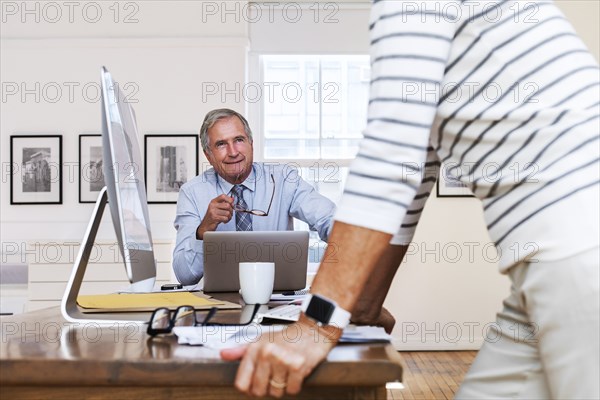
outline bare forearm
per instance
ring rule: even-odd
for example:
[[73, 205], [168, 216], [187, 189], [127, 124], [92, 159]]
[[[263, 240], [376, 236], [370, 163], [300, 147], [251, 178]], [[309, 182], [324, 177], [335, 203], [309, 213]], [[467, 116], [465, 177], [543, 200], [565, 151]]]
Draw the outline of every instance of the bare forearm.
[[373, 272], [368, 278], [367, 282], [352, 312], [352, 319], [354, 322], [367, 323], [374, 323], [379, 317], [386, 297], [396, 272], [407, 250], [407, 246], [389, 245], [382, 254]]
[[335, 222], [326, 252], [312, 287], [312, 292], [321, 294], [336, 301], [341, 307], [347, 310], [353, 309], [367, 282], [373, 274], [380, 259], [388, 247], [391, 235], [384, 233], [339, 222]]

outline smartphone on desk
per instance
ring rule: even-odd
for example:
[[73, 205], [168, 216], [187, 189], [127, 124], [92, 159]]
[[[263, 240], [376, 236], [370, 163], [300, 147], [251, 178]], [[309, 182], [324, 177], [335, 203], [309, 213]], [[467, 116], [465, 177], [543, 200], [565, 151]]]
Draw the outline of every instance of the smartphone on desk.
[[171, 283], [167, 284], [163, 284], [161, 287], [161, 291], [179, 290], [183, 288], [183, 285], [179, 283]]

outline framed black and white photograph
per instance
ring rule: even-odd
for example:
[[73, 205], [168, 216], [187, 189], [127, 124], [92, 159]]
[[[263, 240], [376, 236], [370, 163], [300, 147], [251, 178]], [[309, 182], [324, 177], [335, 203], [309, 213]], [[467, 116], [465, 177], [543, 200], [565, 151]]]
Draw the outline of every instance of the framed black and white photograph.
[[198, 134], [186, 134], [184, 135], [145, 135], [144, 142], [145, 181], [146, 183], [148, 203], [176, 203], [180, 187], [190, 179], [198, 175]]
[[456, 178], [456, 174], [460, 172], [460, 169], [456, 169], [449, 165], [443, 163], [440, 168], [439, 177], [437, 181], [437, 197], [474, 197], [470, 189], [463, 183]]
[[11, 180], [10, 185], [11, 204], [62, 204], [62, 135], [15, 135], [10, 137]]
[[105, 185], [103, 171], [103, 156], [101, 134], [83, 134], [79, 136], [79, 203], [95, 203], [98, 197], [100, 191]]

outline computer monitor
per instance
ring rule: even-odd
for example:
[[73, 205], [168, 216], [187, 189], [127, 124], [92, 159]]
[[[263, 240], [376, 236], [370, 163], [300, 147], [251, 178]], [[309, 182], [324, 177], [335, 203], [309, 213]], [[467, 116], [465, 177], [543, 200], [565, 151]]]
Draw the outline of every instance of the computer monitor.
[[[98, 314], [91, 316], [81, 311], [77, 305], [77, 298], [106, 204], [108, 203], [126, 273], [131, 285], [127, 292], [148, 292], [153, 290], [156, 277], [156, 264], [154, 256], [144, 179], [143, 164], [137, 138], [137, 127], [134, 111], [105, 67], [101, 70], [102, 108], [103, 171], [106, 186], [101, 190], [78, 253], [71, 276], [61, 303], [61, 310], [64, 317], [71, 322], [95, 320], [99, 322], [110, 322], [115, 317]], [[139, 321], [140, 316], [126, 315], [117, 320], [130, 320]], [[140, 317], [147, 319], [147, 314]]]
[[155, 281], [156, 271], [145, 188], [143, 165], [137, 138], [137, 126], [134, 111], [104, 66], [101, 71], [102, 107], [103, 172], [108, 195], [109, 206], [118, 242], [118, 246], [124, 261], [124, 265], [133, 291], [152, 291]]

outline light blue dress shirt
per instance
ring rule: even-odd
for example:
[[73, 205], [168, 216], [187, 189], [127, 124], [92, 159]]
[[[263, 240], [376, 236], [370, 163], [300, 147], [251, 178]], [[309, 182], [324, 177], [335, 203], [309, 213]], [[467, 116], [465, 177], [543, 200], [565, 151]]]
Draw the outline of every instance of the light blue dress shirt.
[[[300, 177], [297, 170], [291, 166], [272, 163], [254, 163], [252, 171], [243, 184], [247, 189], [242, 193], [249, 209], [256, 209], [267, 211], [273, 190], [272, 174], [274, 179], [275, 193], [268, 216], [252, 216], [253, 231], [293, 230], [293, 217], [306, 222], [312, 230], [317, 231], [321, 239], [326, 241], [333, 225], [333, 218], [336, 208], [334, 203], [320, 194], [309, 184]], [[178, 232], [173, 257], [173, 266], [175, 274], [180, 283], [187, 285], [197, 284], [203, 275], [203, 240], [196, 240], [196, 231], [204, 216], [211, 200], [222, 194], [229, 194], [233, 185], [217, 175], [213, 168], [186, 183], [180, 189], [174, 226]], [[235, 212], [230, 222], [218, 224], [217, 231], [235, 231]]]

